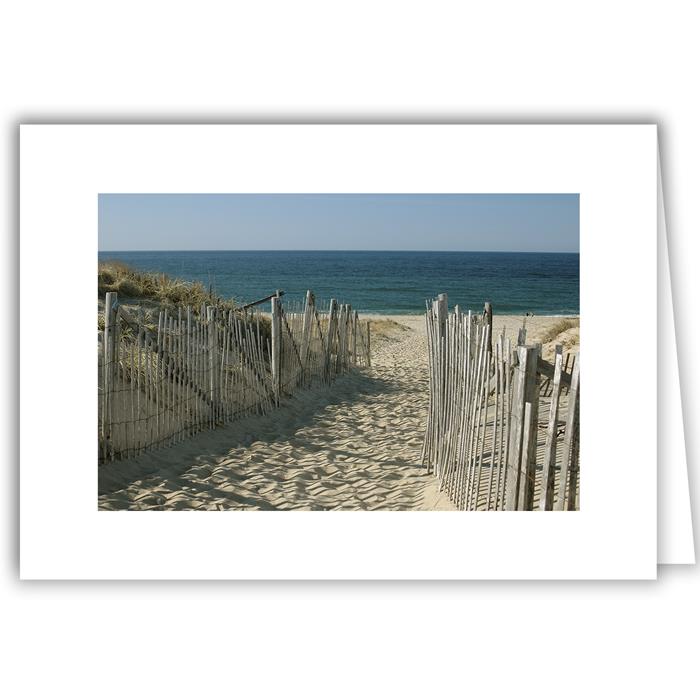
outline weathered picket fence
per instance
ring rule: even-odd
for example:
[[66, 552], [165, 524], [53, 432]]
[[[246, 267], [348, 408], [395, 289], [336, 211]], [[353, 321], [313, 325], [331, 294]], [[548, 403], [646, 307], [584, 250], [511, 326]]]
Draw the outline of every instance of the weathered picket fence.
[[426, 317], [429, 353], [430, 400], [422, 460], [439, 480], [440, 486], [459, 509], [470, 510], [576, 510], [579, 506], [579, 356], [564, 359], [561, 346], [557, 346], [554, 365], [541, 359], [541, 345], [527, 345], [525, 328], [520, 329], [517, 347], [513, 348], [503, 332], [493, 341], [491, 305], [487, 303], [483, 314], [462, 313], [458, 306], [449, 314], [446, 294], [427, 304]]
[[326, 310], [318, 311], [313, 294], [309, 291], [303, 304], [283, 304], [280, 295], [272, 296], [271, 330], [265, 330], [269, 320], [254, 310], [233, 311], [213, 306], [179, 308], [175, 311], [159, 310], [157, 328], [149, 329], [142, 316], [119, 304], [116, 293], [106, 293], [103, 331], [98, 332], [98, 437], [100, 462], [134, 457], [146, 451], [173, 444], [200, 432], [251, 414], [266, 414], [298, 388], [329, 382], [353, 366], [370, 365], [369, 323], [361, 323], [357, 312], [332, 300]]
[[304, 304], [288, 304], [286, 309], [280, 297], [272, 298], [272, 311], [271, 372], [273, 393], [277, 404], [284, 394], [292, 393], [296, 387], [310, 384], [315, 381], [331, 382], [336, 375], [346, 372], [350, 366], [370, 365], [370, 330], [369, 321], [362, 323], [350, 304], [339, 304], [331, 298], [327, 312], [320, 312], [316, 307], [313, 293], [308, 291]]

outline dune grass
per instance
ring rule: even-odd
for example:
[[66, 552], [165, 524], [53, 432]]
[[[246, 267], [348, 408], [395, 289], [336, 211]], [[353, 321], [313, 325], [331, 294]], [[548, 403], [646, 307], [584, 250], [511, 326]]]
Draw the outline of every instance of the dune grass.
[[556, 322], [555, 324], [548, 328], [544, 332], [540, 340], [543, 344], [548, 343], [556, 339], [563, 332], [570, 329], [577, 328], [580, 326], [580, 319], [577, 317], [573, 317], [569, 318], [564, 318]]
[[162, 273], [141, 272], [119, 261], [104, 261], [98, 265], [98, 295], [101, 300], [107, 292], [117, 292], [120, 301], [127, 302], [132, 300], [147, 301], [166, 306], [191, 306], [198, 309], [202, 304], [215, 305], [228, 311], [238, 308], [234, 300], [223, 300], [210, 293], [201, 283], [172, 278]]
[[369, 318], [371, 337], [373, 341], [379, 341], [398, 342], [398, 334], [410, 330], [409, 327], [390, 319], [379, 319]]
[[[119, 304], [129, 307], [138, 307], [143, 311], [142, 320], [145, 327], [153, 333], [157, 328], [159, 310], [165, 309], [172, 313], [179, 307], [191, 306], [195, 312], [199, 312], [201, 305], [214, 306], [221, 312], [235, 311], [243, 313], [234, 299], [225, 300], [208, 291], [203, 284], [170, 277], [162, 273], [140, 272], [120, 261], [105, 261], [98, 264], [98, 330], [104, 330], [104, 296], [106, 292], [117, 292]], [[266, 342], [271, 336], [271, 325], [269, 320], [263, 316], [258, 319], [261, 336]], [[132, 332], [127, 328], [126, 333]]]

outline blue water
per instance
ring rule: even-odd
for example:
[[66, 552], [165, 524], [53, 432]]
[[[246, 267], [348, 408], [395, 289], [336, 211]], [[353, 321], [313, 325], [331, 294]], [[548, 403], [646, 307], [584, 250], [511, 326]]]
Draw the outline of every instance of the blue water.
[[340, 302], [350, 303], [361, 312], [392, 314], [416, 314], [425, 311], [425, 300], [443, 292], [447, 292], [450, 308], [457, 302], [463, 309], [482, 310], [484, 301], [490, 300], [496, 314], [517, 314], [530, 312], [541, 315], [567, 315], [579, 313], [579, 254], [547, 253], [299, 251], [174, 251], [140, 252], [100, 252], [99, 260], [121, 260], [140, 270], [166, 273], [171, 276], [213, 285], [216, 295], [243, 303], [263, 297], [279, 289], [297, 299], [311, 288], [319, 301], [335, 298]]

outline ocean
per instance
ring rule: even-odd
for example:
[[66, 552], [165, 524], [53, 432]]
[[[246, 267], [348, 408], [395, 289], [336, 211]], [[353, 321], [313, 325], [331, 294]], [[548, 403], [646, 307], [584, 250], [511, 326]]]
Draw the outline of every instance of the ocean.
[[99, 260], [120, 260], [140, 270], [164, 273], [170, 276], [211, 285], [218, 296], [244, 303], [264, 297], [279, 289], [291, 298], [302, 298], [308, 288], [313, 290], [319, 302], [335, 298], [341, 303], [349, 303], [361, 313], [394, 314], [419, 314], [425, 310], [425, 300], [447, 292], [450, 308], [458, 303], [463, 310], [482, 311], [485, 300], [492, 301], [494, 314], [579, 315], [579, 253], [569, 253], [310, 251], [109, 251], [99, 252]]

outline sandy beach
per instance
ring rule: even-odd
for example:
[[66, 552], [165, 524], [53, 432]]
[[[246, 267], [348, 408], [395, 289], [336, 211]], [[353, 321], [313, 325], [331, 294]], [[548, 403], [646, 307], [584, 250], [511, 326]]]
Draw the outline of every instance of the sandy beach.
[[[102, 465], [99, 469], [99, 508], [103, 510], [139, 509], [174, 510], [282, 509], [323, 510], [448, 510], [454, 508], [445, 495], [438, 492], [435, 479], [419, 464], [428, 403], [427, 349], [423, 316], [365, 316], [372, 321], [372, 368], [356, 369], [338, 378], [332, 386], [301, 391], [267, 416], [252, 416], [216, 430], [203, 432], [191, 440], [129, 460]], [[551, 359], [556, 343], [564, 344], [564, 353], [578, 351], [579, 327], [566, 328], [562, 317], [536, 316], [525, 319], [529, 343], [543, 341], [543, 356]], [[523, 316], [495, 316], [493, 321], [494, 335], [504, 329], [514, 343]]]

